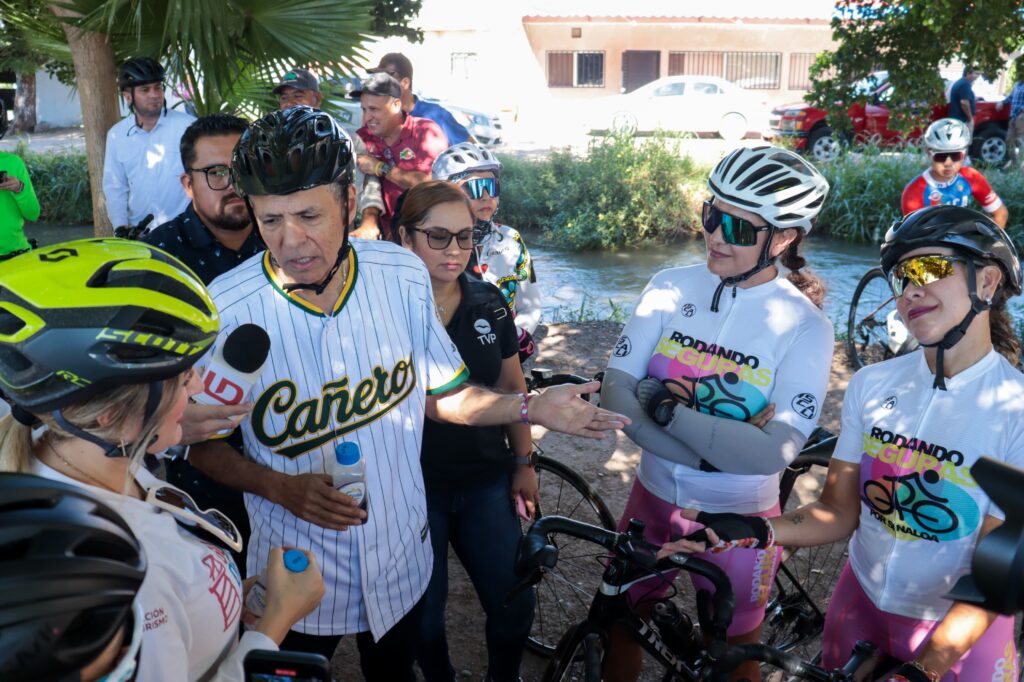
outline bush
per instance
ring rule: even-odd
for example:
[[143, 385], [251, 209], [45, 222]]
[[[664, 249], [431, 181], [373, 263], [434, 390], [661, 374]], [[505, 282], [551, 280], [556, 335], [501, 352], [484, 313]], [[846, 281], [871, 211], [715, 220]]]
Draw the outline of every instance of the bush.
[[618, 247], [668, 241], [682, 234], [699, 230], [699, 207], [705, 191], [708, 169], [679, 154], [678, 143], [661, 134], [640, 141], [628, 134], [614, 134], [593, 142], [586, 158], [579, 159], [566, 150], [552, 152], [546, 160], [532, 161], [504, 158], [501, 212], [501, 220], [519, 229], [541, 229], [545, 238], [558, 245], [582, 249]]
[[28, 151], [26, 144], [19, 144], [15, 151], [24, 161], [41, 206], [40, 222], [78, 224], [91, 223], [93, 218], [87, 160], [84, 152], [74, 152], [54, 154], [43, 154]]

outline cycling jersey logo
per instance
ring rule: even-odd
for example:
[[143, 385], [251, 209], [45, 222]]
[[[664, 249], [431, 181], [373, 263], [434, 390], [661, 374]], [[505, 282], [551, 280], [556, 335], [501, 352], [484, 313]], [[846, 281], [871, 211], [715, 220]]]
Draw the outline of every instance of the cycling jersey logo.
[[883, 408], [888, 410], [892, 410], [896, 406], [897, 402], [897, 397], [894, 395], [888, 397], [884, 400], [882, 404]]
[[801, 416], [806, 419], [813, 419], [817, 412], [817, 399], [812, 393], [801, 393], [794, 397], [791, 403], [792, 408]]
[[696, 305], [688, 303], [683, 305], [681, 313], [685, 317], [691, 317], [695, 314], [696, 310]]
[[628, 336], [624, 335], [618, 339], [615, 345], [613, 353], [615, 357], [627, 357], [631, 352], [631, 342]]

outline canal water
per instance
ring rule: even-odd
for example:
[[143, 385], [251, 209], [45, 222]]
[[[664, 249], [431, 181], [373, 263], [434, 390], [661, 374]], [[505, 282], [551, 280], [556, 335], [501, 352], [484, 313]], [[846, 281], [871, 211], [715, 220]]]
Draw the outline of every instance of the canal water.
[[[582, 309], [585, 318], [605, 319], [618, 310], [626, 317], [651, 276], [659, 270], [702, 262], [706, 258], [702, 239], [685, 239], [669, 245], [650, 248], [613, 251], [577, 251], [543, 245], [536, 236], [526, 234], [526, 240], [534, 259], [544, 307], [544, 320], [577, 320]], [[803, 244], [808, 265], [828, 284], [825, 311], [835, 323], [837, 332], [845, 332], [848, 306], [858, 281], [866, 271], [878, 264], [878, 246], [859, 244], [821, 237], [813, 237]], [[66, 240], [92, 236], [92, 226], [58, 226], [35, 224], [26, 228], [26, 234], [44, 245]], [[1021, 306], [1012, 306], [1018, 319], [1024, 315]]]

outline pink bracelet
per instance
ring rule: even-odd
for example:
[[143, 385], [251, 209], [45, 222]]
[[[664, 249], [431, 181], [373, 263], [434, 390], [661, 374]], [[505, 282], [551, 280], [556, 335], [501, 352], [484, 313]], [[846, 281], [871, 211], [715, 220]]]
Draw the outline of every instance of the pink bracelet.
[[528, 413], [529, 402], [532, 396], [528, 393], [520, 393], [522, 400], [520, 411], [520, 416], [521, 422], [528, 425], [531, 424]]

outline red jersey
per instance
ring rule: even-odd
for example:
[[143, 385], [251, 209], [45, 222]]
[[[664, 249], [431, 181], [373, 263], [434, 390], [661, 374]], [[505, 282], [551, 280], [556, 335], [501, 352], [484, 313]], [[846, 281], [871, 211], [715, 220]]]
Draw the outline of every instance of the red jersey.
[[923, 207], [934, 205], [953, 205], [967, 207], [971, 196], [978, 202], [983, 210], [989, 213], [993, 213], [1004, 205], [999, 196], [993, 191], [985, 177], [973, 167], [963, 167], [951, 181], [941, 182], [935, 179], [929, 170], [916, 177], [907, 185], [902, 194], [901, 205], [903, 216]]

